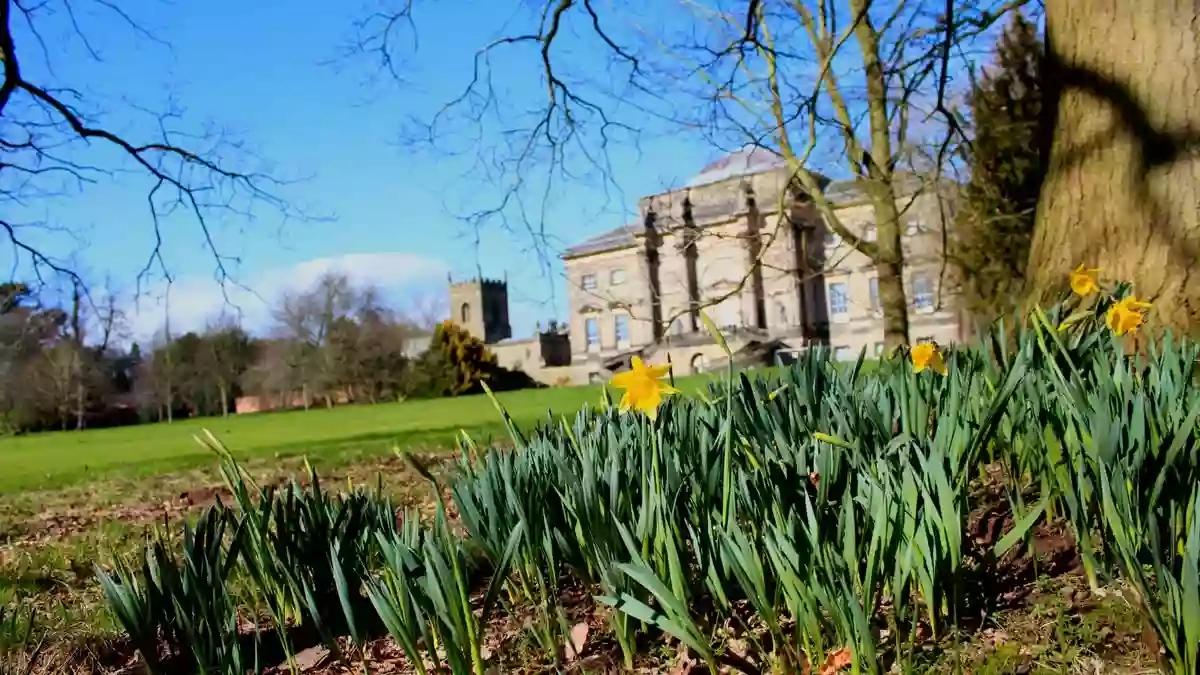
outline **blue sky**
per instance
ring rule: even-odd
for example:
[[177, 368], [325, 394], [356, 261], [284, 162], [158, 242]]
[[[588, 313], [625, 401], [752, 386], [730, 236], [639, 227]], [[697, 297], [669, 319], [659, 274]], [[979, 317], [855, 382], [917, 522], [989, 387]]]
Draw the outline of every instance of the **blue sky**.
[[[538, 319], [565, 318], [565, 286], [554, 250], [633, 219], [637, 197], [680, 185], [722, 153], [701, 135], [609, 99], [609, 110], [643, 127], [637, 145], [621, 135], [608, 148], [609, 180], [583, 170], [578, 152], [567, 158], [574, 174], [543, 192], [547, 157], [535, 157], [519, 200], [508, 201], [509, 230], [495, 219], [476, 231], [459, 216], [498, 205], [505, 195], [492, 162], [514, 138], [499, 121], [480, 126], [456, 122], [442, 127], [437, 148], [419, 147], [403, 140], [410, 118], [428, 119], [468, 83], [476, 50], [494, 39], [531, 30], [530, 13], [542, 4], [520, 0], [481, 2], [417, 2], [415, 47], [411, 33], [397, 32], [400, 82], [383, 72], [374, 56], [348, 53], [356, 38], [356, 22], [397, 0], [334, 2], [283, 0], [185, 2], [148, 0], [128, 8], [136, 21], [162, 42], [141, 34], [96, 0], [73, 0], [77, 21], [100, 59], [93, 59], [61, 10], [36, 24], [53, 51], [46, 59], [29, 31], [17, 25], [17, 47], [26, 76], [45, 85], [80, 89], [95, 120], [135, 141], [156, 140], [157, 118], [140, 110], [163, 111], [177, 105], [184, 129], [221, 128], [261, 159], [235, 167], [260, 169], [290, 182], [272, 192], [313, 217], [283, 221], [280, 211], [258, 205], [251, 218], [227, 212], [209, 220], [217, 248], [241, 263], [228, 269], [247, 290], [214, 281], [215, 264], [194, 217], [180, 209], [162, 220], [164, 262], [175, 281], [170, 287], [172, 331], [201, 327], [232, 302], [251, 330], [270, 326], [268, 302], [334, 268], [386, 288], [398, 305], [444, 298], [446, 275], [507, 277], [514, 334], [529, 335]], [[32, 242], [128, 297], [155, 244], [146, 199], [150, 179], [108, 149], [75, 147], [63, 150], [70, 158], [124, 170], [66, 196], [29, 201], [22, 219], [50, 221], [59, 231], [27, 233]], [[535, 45], [496, 53], [490, 64], [501, 118], [524, 129], [548, 100]], [[556, 62], [577, 92], [621, 91], [623, 74], [578, 15], [556, 47]], [[694, 26], [678, 19], [682, 4], [668, 3], [634, 11], [611, 11], [604, 16], [608, 31], [659, 50], [664, 61], [681, 57], [653, 43], [680, 44]], [[162, 325], [166, 284], [158, 273], [145, 284], [133, 313], [133, 336], [144, 337]], [[704, 86], [681, 81], [637, 97], [659, 113], [688, 104], [689, 89]], [[548, 259], [531, 250], [535, 238], [513, 219], [521, 208], [548, 237]], [[818, 170], [837, 177], [843, 162], [826, 154]], [[586, 147], [599, 148], [592, 124]], [[0, 263], [11, 262], [11, 252], [0, 247]], [[726, 136], [721, 143], [730, 150], [741, 142]]]
[[[529, 251], [530, 235], [485, 227], [480, 243], [456, 215], [495, 202], [501, 195], [476, 168], [473, 154], [457, 157], [413, 149], [398, 138], [406, 116], [426, 117], [466, 83], [475, 47], [512, 29], [509, 3], [474, 3], [468, 16], [425, 4], [417, 15], [419, 48], [403, 65], [405, 83], [382, 77], [373, 59], [347, 57], [344, 48], [354, 42], [354, 23], [372, 9], [356, 2], [211, 0], [207, 2], [140, 3], [133, 16], [170, 48], [141, 36], [111, 12], [87, 3], [79, 21], [102, 60], [92, 60], [58, 17], [47, 20], [49, 41], [71, 45], [50, 55], [54, 80], [80, 88], [107, 125], [136, 140], [154, 132], [155, 120], [130, 106], [163, 111], [172, 100], [187, 110], [183, 119], [195, 128], [211, 121], [229, 129], [265, 160], [272, 175], [305, 180], [276, 190], [293, 204], [323, 218], [282, 223], [277, 211], [258, 209], [254, 222], [233, 214], [213, 223], [219, 249], [242, 260], [235, 278], [269, 300], [282, 289], [299, 285], [332, 266], [393, 288], [397, 296], [443, 294], [446, 272], [462, 277], [481, 271], [492, 278], [508, 275], [514, 332], [528, 335], [536, 320], [562, 315], [564, 303], [560, 265], [547, 276]], [[145, 175], [108, 176], [71, 197], [41, 200], [33, 205], [31, 218], [45, 218], [74, 232], [76, 236], [34, 235], [36, 241], [85, 270], [94, 281], [110, 276], [119, 292], [132, 293], [137, 271], [145, 264], [153, 243]], [[623, 223], [639, 196], [683, 181], [716, 152], [686, 138], [647, 140], [641, 149], [657, 157], [652, 162], [631, 148], [613, 148], [613, 170], [622, 194], [585, 179], [561, 185], [545, 218], [549, 233], [568, 243]], [[171, 291], [173, 328], [195, 327], [221, 309], [221, 294], [213, 281], [214, 267], [194, 218], [178, 213], [163, 221], [165, 262], [176, 280]], [[545, 96], [536, 70], [513, 67], [495, 80], [509, 101], [533, 107]], [[162, 283], [150, 283], [139, 302], [134, 333], [143, 334], [161, 324]], [[230, 295], [252, 326], [267, 322], [262, 301], [234, 288]], [[19, 36], [26, 72], [45, 73], [43, 57], [27, 33]], [[92, 162], [111, 164], [112, 153], [89, 151]]]

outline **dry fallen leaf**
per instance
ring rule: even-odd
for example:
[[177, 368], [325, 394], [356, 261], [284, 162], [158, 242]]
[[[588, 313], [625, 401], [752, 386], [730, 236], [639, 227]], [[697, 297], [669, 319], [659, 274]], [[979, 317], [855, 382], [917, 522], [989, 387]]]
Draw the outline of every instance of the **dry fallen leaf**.
[[690, 675], [697, 664], [697, 660], [692, 657], [687, 647], [681, 645], [676, 663], [670, 675]]
[[295, 654], [295, 661], [299, 670], [304, 670], [315, 669], [325, 663], [331, 656], [329, 649], [323, 646], [318, 645], [303, 650]]
[[567, 661], [570, 662], [582, 655], [590, 630], [590, 626], [585, 622], [581, 622], [572, 627], [566, 644], [564, 650]]
[[853, 661], [852, 650], [848, 647], [843, 647], [829, 653], [824, 663], [819, 671], [819, 675], [835, 675], [843, 669], [852, 665]]

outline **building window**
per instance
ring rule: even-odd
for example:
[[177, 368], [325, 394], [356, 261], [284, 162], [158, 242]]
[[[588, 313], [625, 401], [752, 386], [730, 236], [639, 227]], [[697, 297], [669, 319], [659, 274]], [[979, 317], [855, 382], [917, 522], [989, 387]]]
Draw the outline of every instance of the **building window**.
[[588, 291], [594, 291], [597, 286], [597, 282], [595, 274], [586, 274], [581, 277], [581, 289]]
[[460, 310], [460, 317], [463, 324], [470, 322], [471, 318], [470, 306], [469, 303], [462, 303]]
[[830, 315], [836, 317], [844, 317], [848, 316], [849, 310], [849, 301], [847, 285], [842, 282], [838, 282], [829, 284], [829, 294], [828, 299]]
[[588, 375], [588, 379], [589, 383], [593, 384], [600, 383], [602, 380], [601, 376], [599, 372], [590, 372]]
[[933, 308], [933, 296], [931, 279], [923, 276], [913, 277], [911, 284], [912, 290], [912, 304], [913, 308], [919, 311], [931, 311]]
[[838, 361], [847, 361], [851, 360], [851, 352], [849, 346], [839, 346], [834, 349], [834, 359]]
[[874, 355], [878, 358], [883, 356], [884, 352], [884, 342], [876, 342], [874, 345]]
[[692, 373], [700, 373], [704, 372], [705, 366], [705, 358], [703, 354], [695, 354], [692, 358], [690, 363]]
[[622, 268], [617, 268], [610, 271], [610, 285], [622, 285], [626, 280], [625, 270]]
[[614, 331], [618, 347], [625, 348], [629, 347], [630, 343], [629, 328], [629, 316], [625, 314], [616, 314], [614, 317]]
[[598, 327], [598, 320], [594, 317], [585, 318], [585, 330], [586, 346], [588, 351], [598, 351], [600, 346], [600, 341]]
[[872, 277], [869, 281], [870, 305], [871, 311], [876, 312], [880, 311], [880, 307], [878, 281], [878, 277]]

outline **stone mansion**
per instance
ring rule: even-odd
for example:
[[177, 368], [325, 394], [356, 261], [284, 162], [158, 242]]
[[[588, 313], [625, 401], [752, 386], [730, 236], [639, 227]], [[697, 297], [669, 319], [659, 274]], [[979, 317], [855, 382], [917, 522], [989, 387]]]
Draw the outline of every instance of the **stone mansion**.
[[[569, 318], [527, 339], [511, 340], [506, 283], [483, 279], [450, 284], [452, 318], [486, 341], [502, 365], [523, 370], [546, 384], [578, 384], [606, 379], [638, 354], [649, 364], [672, 363], [678, 375], [701, 372], [723, 365], [725, 356], [699, 320], [699, 307], [721, 328], [732, 350], [752, 360], [790, 354], [816, 344], [828, 345], [839, 359], [853, 359], [864, 349], [869, 356], [882, 354], [884, 338], [872, 261], [831, 232], [810, 202], [793, 199], [781, 159], [765, 150], [747, 148], [713, 162], [681, 188], [639, 199], [639, 220], [571, 246], [562, 255], [568, 282]], [[942, 205], [915, 180], [898, 197], [902, 215], [906, 286], [912, 340], [948, 344], [964, 340], [966, 326], [952, 299], [943, 292]], [[873, 236], [871, 207], [854, 182], [829, 183], [824, 191], [846, 227], [868, 240]]]

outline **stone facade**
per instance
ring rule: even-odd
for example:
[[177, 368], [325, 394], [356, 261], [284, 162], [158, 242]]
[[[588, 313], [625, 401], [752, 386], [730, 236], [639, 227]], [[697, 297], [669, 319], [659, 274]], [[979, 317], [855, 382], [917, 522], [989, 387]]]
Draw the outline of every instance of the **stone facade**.
[[[741, 150], [713, 164], [682, 188], [639, 200], [639, 220], [568, 248], [563, 257], [568, 281], [571, 376], [575, 383], [605, 379], [637, 352], [650, 363], [672, 362], [679, 374], [704, 370], [725, 357], [699, 322], [699, 307], [723, 330], [732, 348], [767, 342], [799, 351], [813, 344], [827, 344], [839, 358], [854, 359], [862, 349], [871, 357], [882, 352], [883, 331], [871, 261], [835, 236], [807, 200], [795, 198], [787, 188], [787, 175], [775, 156], [760, 150]], [[962, 322], [952, 299], [943, 293], [942, 215], [939, 200], [914, 181], [899, 198], [905, 226], [906, 289], [910, 303], [910, 333], [914, 341], [932, 340], [944, 345], [962, 340]], [[871, 237], [871, 206], [852, 182], [827, 184], [825, 192], [848, 228]]]
[[569, 384], [574, 381], [570, 368], [572, 356], [567, 328], [551, 321], [545, 331], [539, 326], [534, 337], [514, 339], [509, 321], [507, 281], [490, 279], [474, 279], [457, 282], [448, 278], [451, 320], [485, 342], [501, 367], [523, 371], [539, 382], [549, 385]]
[[519, 339], [507, 339], [487, 346], [496, 355], [499, 365], [505, 368], [524, 371], [537, 381], [547, 385], [560, 385], [573, 383], [574, 379], [569, 371], [571, 356], [569, 337], [565, 328], [552, 322], [545, 331], [539, 327], [534, 337]]

